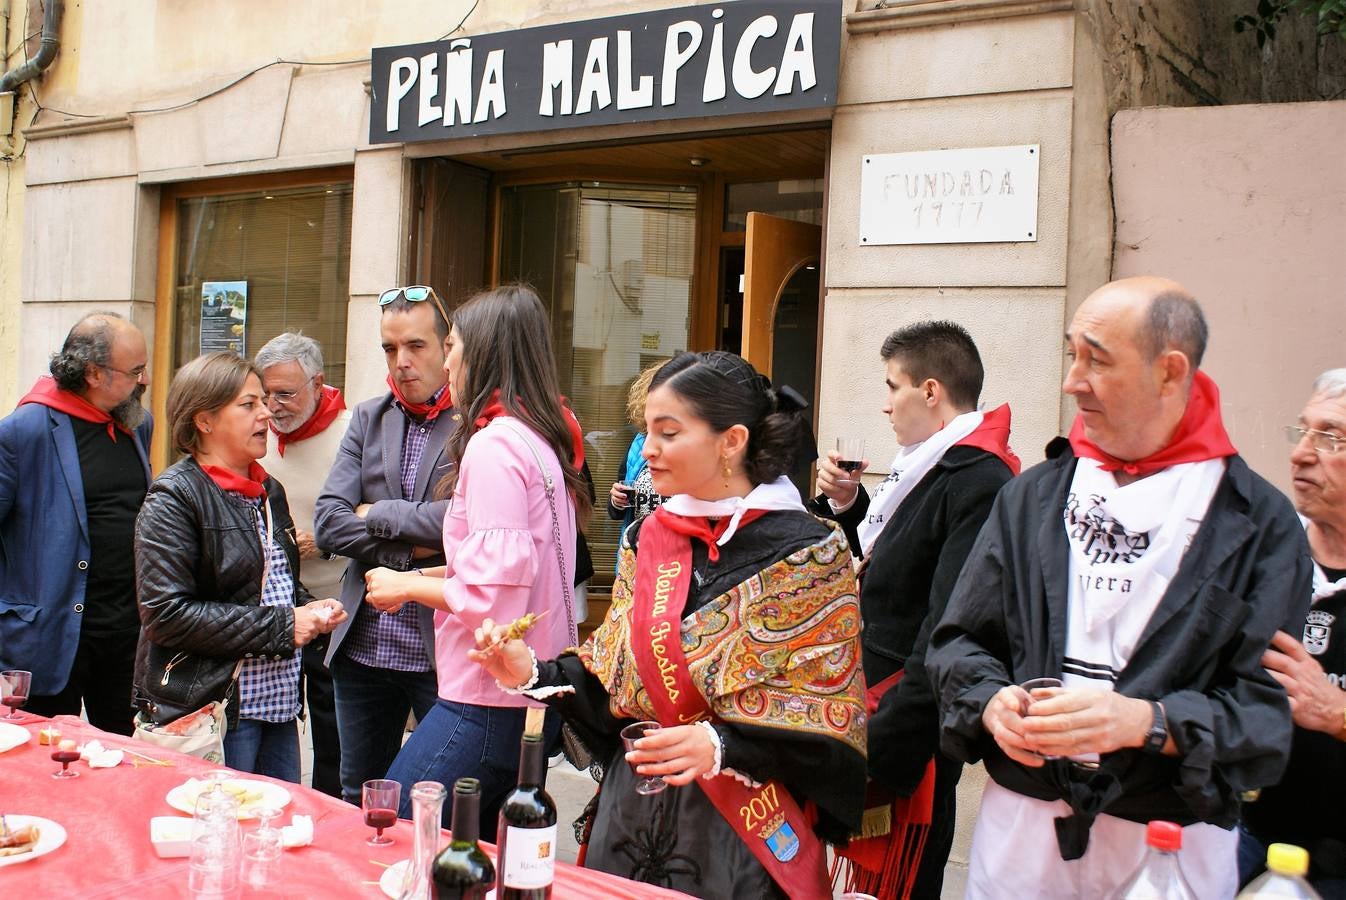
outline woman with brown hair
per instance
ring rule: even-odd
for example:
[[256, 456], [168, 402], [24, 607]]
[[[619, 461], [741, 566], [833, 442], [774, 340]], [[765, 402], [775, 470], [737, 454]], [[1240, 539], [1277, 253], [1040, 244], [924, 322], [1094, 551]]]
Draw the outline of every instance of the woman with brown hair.
[[162, 725], [214, 701], [229, 701], [224, 760], [231, 768], [297, 782], [301, 779], [296, 721], [300, 706], [300, 656], [295, 650], [342, 622], [346, 615], [337, 599], [314, 600], [297, 579], [298, 552], [284, 490], [255, 461], [265, 454], [269, 413], [256, 367], [233, 353], [221, 352], [199, 357], [181, 368], [171, 384], [166, 405], [173, 445], [189, 455], [163, 472], [152, 484], [135, 526], [136, 583], [142, 623], [135, 678], [135, 704], [144, 720]]
[[[502, 690], [488, 675], [465, 660], [476, 630], [488, 617], [508, 622], [527, 614], [540, 616], [530, 638], [552, 655], [578, 642], [572, 597], [577, 524], [590, 513], [589, 487], [582, 475], [582, 440], [577, 422], [561, 401], [546, 310], [532, 288], [512, 284], [478, 295], [454, 312], [445, 367], [462, 422], [449, 441], [447, 459], [453, 464], [441, 488], [452, 500], [444, 525], [445, 566], [415, 574], [375, 568], [366, 575], [368, 604], [390, 612], [411, 601], [435, 609], [438, 701], [399, 753], [387, 776], [403, 784], [401, 815], [408, 816], [410, 785], [426, 779], [448, 784], [465, 775], [481, 780], [481, 835], [493, 840], [500, 803], [516, 782], [519, 744], [526, 707], [541, 704]], [[560, 719], [552, 713], [545, 729], [549, 740], [557, 735]]]

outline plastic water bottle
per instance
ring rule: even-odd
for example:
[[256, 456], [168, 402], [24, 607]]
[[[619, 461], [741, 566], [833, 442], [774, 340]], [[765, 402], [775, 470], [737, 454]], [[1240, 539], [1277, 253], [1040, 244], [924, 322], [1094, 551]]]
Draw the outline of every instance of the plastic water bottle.
[[1178, 859], [1182, 843], [1182, 829], [1178, 824], [1166, 821], [1156, 820], [1148, 823], [1146, 830], [1147, 851], [1140, 865], [1114, 896], [1118, 900], [1197, 900], [1197, 896], [1182, 874]]
[[1288, 897], [1297, 900], [1321, 900], [1321, 896], [1305, 879], [1309, 865], [1309, 854], [1302, 848], [1290, 844], [1272, 843], [1267, 850], [1266, 872], [1251, 882], [1238, 896], [1238, 900], [1283, 900]]

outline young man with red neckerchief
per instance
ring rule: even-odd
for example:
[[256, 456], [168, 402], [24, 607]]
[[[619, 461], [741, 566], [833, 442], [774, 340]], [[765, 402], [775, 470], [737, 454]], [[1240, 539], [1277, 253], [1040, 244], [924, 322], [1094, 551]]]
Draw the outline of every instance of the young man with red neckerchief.
[[388, 370], [388, 393], [357, 405], [315, 508], [315, 540], [319, 550], [348, 558], [340, 599], [349, 613], [347, 624], [333, 632], [326, 661], [332, 672], [341, 747], [341, 783], [343, 798], [358, 805], [364, 780], [384, 777], [401, 746], [408, 712], [423, 720], [437, 700], [433, 618], [430, 609], [410, 603], [397, 614], [384, 614], [365, 603], [365, 573], [380, 566], [404, 572], [444, 565], [442, 527], [450, 501], [435, 499], [435, 487], [447, 473], [444, 451], [457, 422], [444, 370], [449, 324], [438, 297], [426, 287], [387, 290], [380, 300], [380, 333]]
[[[1275, 631], [1304, 618], [1311, 568], [1302, 531], [1290, 503], [1239, 458], [1221, 423], [1218, 389], [1199, 368], [1208, 332], [1198, 304], [1181, 285], [1159, 278], [1130, 278], [1103, 286], [1080, 305], [1066, 335], [1069, 368], [1063, 387], [1080, 408], [1065, 452], [1031, 469], [1003, 488], [931, 640], [927, 666], [941, 703], [943, 751], [967, 762], [984, 759], [989, 775], [972, 844], [967, 897], [1093, 898], [1113, 895], [1145, 854], [1145, 822], [1158, 818], [1183, 825], [1182, 868], [1200, 897], [1229, 897], [1236, 891], [1235, 832], [1242, 792], [1276, 782], [1287, 761], [1292, 720], [1284, 691], [1262, 666], [1262, 655]], [[1060, 678], [1065, 686], [1026, 693], [1018, 684], [1040, 677]]]

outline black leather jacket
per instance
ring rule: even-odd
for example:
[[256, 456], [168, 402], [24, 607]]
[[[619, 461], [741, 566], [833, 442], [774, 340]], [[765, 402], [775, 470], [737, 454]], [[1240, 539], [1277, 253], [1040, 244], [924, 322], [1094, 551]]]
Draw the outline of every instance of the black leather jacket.
[[[253, 506], [220, 489], [190, 456], [164, 471], [153, 483], [135, 524], [136, 585], [142, 626], [136, 661], [134, 699], [135, 707], [155, 722], [164, 723], [232, 693], [234, 668], [241, 659], [255, 657], [289, 658], [295, 653], [293, 608], [260, 606], [264, 559]], [[269, 477], [265, 483], [272, 513], [274, 538], [282, 543], [295, 577], [295, 604], [300, 605], [314, 599], [298, 580], [299, 558], [285, 492], [280, 483]], [[230, 703], [229, 719], [237, 721], [237, 703]]]

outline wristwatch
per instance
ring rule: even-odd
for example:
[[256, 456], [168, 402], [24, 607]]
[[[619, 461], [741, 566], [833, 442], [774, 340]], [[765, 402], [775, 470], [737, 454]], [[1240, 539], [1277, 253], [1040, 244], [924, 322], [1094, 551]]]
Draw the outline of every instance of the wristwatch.
[[1142, 748], [1145, 752], [1158, 754], [1162, 752], [1169, 736], [1164, 709], [1158, 701], [1149, 700], [1152, 711], [1152, 722], [1149, 730], [1146, 735]]

